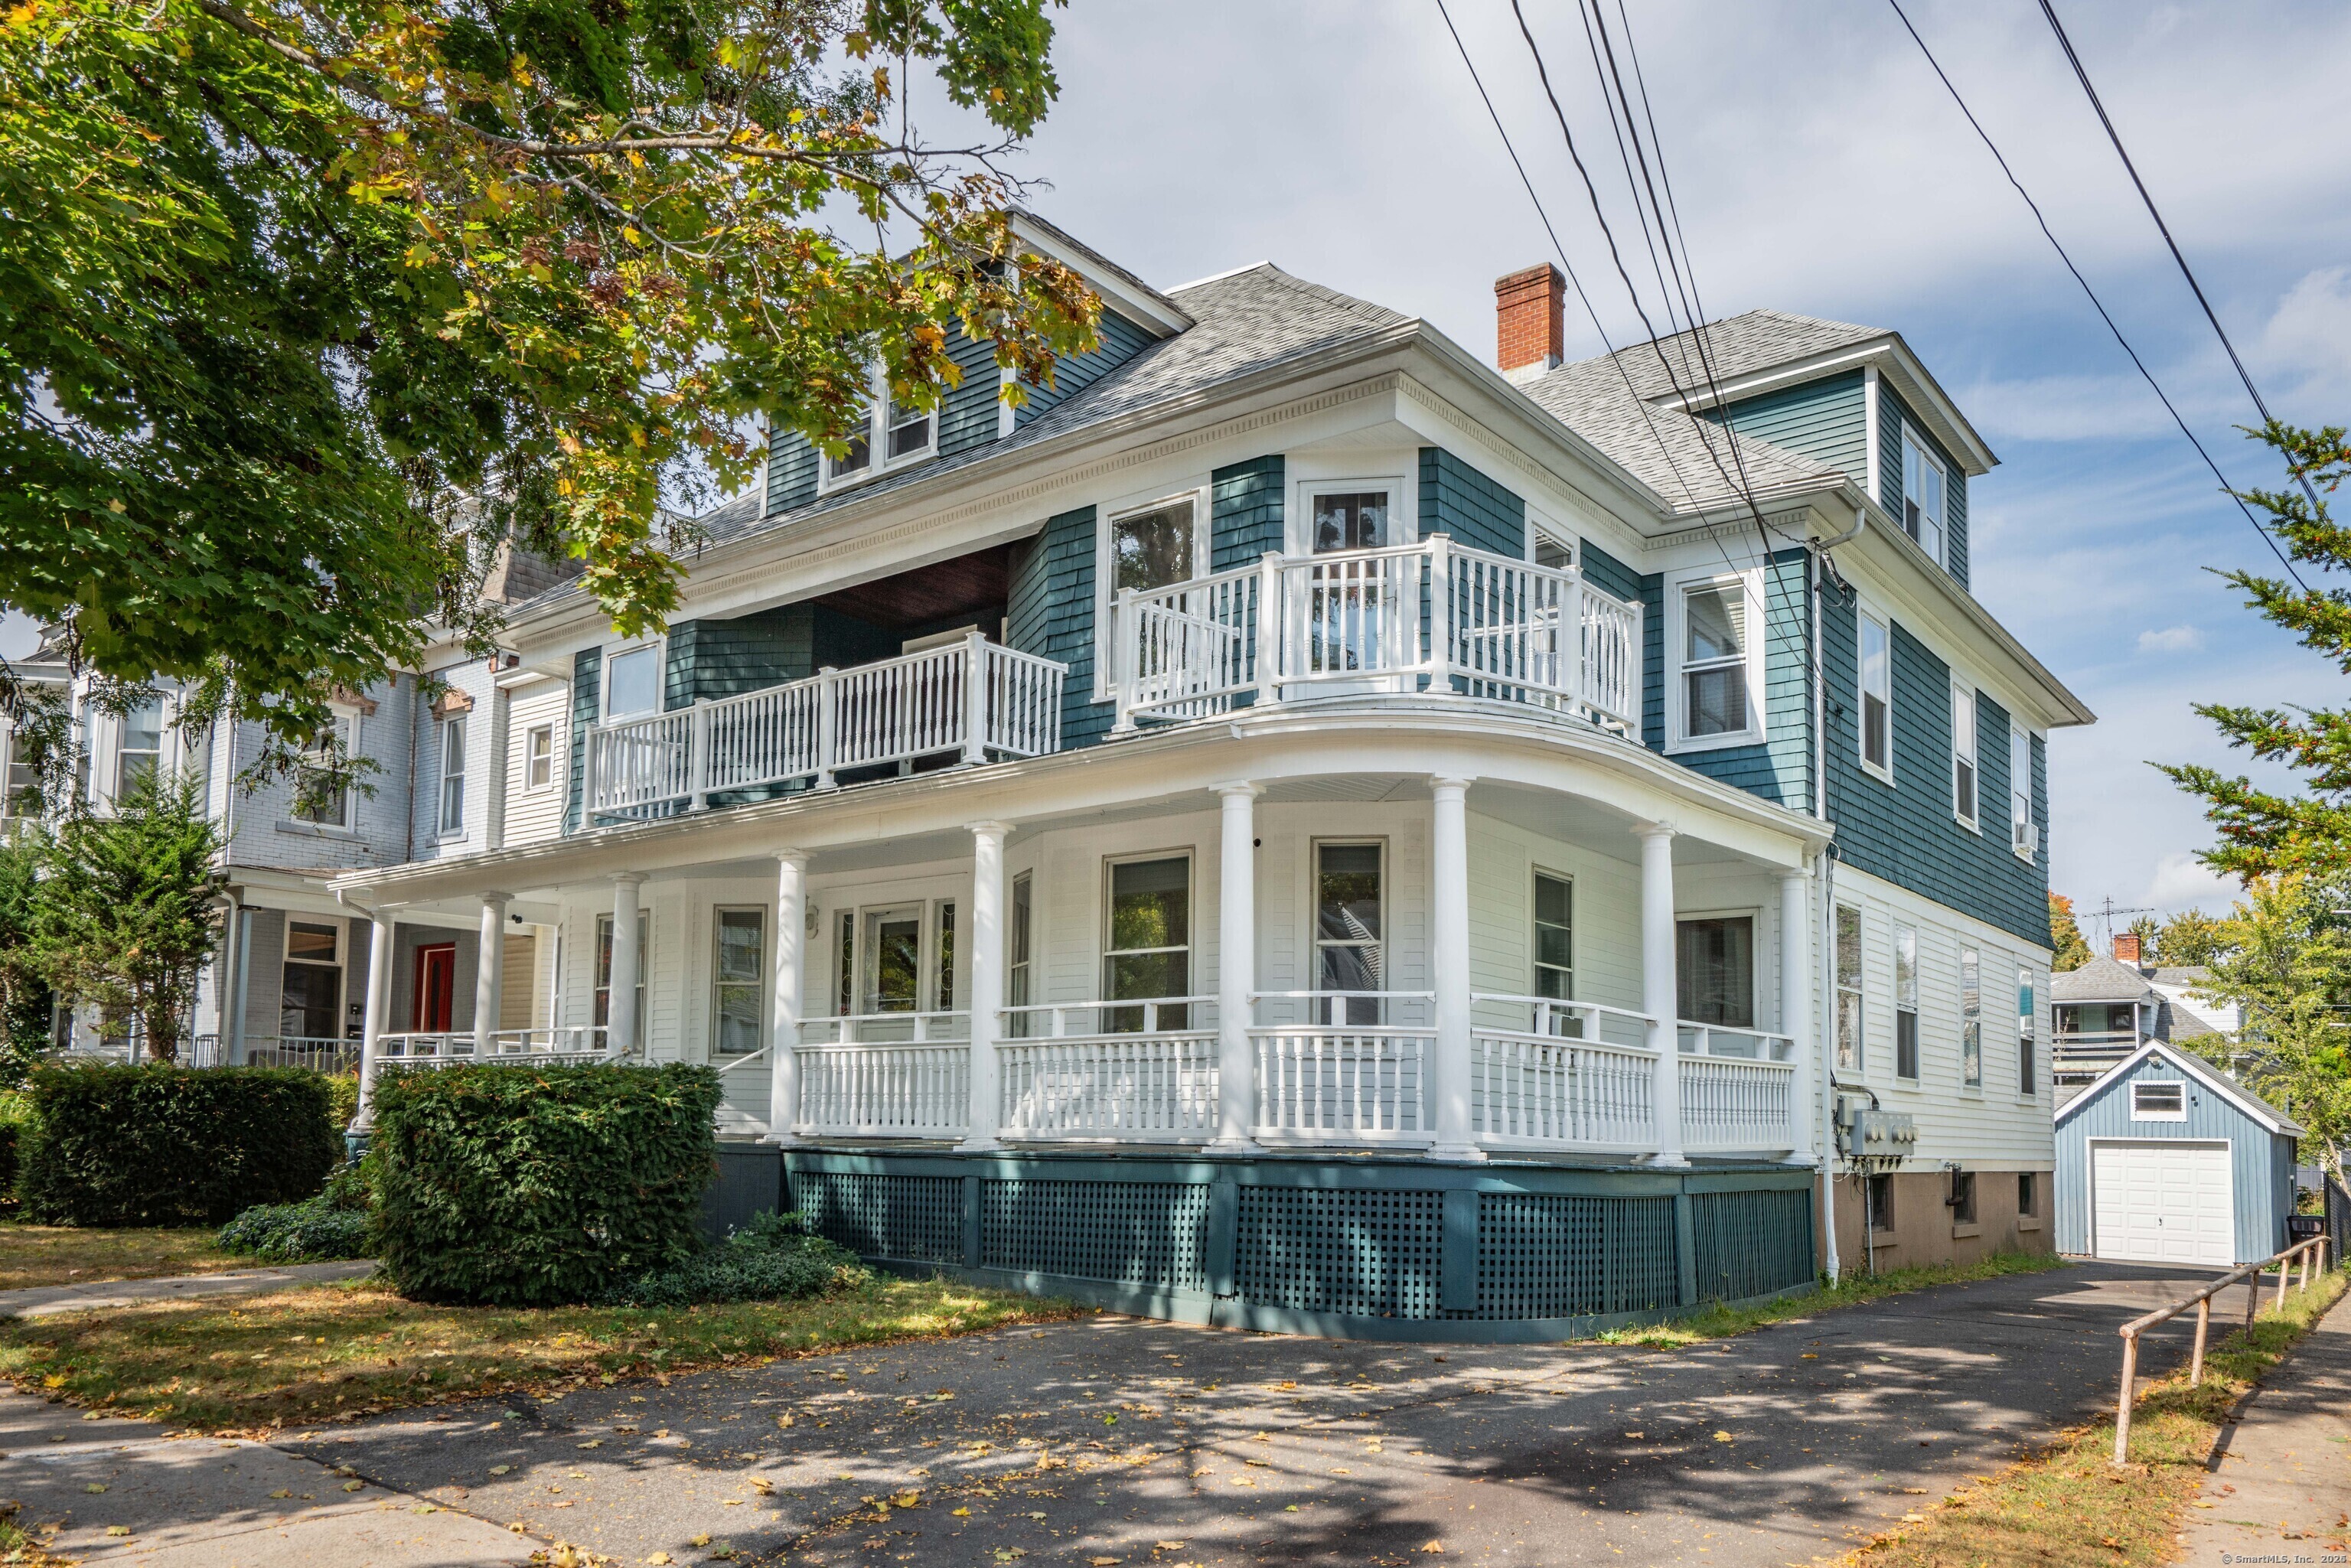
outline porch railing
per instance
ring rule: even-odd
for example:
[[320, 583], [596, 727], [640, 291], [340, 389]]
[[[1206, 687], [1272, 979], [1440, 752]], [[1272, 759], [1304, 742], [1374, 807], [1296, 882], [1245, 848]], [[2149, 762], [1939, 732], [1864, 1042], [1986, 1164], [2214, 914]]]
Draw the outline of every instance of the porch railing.
[[1656, 1147], [1656, 1053], [1643, 1044], [1650, 1021], [1646, 1015], [1601, 1005], [1529, 997], [1478, 995], [1472, 1008], [1482, 1014], [1518, 1012], [1513, 1028], [1474, 1027], [1472, 1040], [1470, 1102], [1473, 1129], [1480, 1143], [1491, 1146], [1635, 1153]]
[[1794, 1042], [1788, 1036], [1681, 1020], [1677, 1025], [1680, 1044], [1677, 1063], [1683, 1145], [1687, 1151], [1703, 1153], [1748, 1153], [1793, 1147], [1796, 1124]]
[[383, 1034], [377, 1039], [377, 1065], [435, 1067], [484, 1062], [544, 1063], [607, 1062], [624, 1061], [636, 1053], [629, 1049], [611, 1050], [603, 1026], [567, 1026], [495, 1031], [488, 1052], [480, 1051], [474, 1031], [409, 1031]]
[[812, 677], [645, 717], [590, 727], [585, 740], [586, 809], [590, 816], [644, 816], [678, 806], [705, 809], [713, 796], [802, 780], [828, 788], [842, 771], [958, 754], [965, 762], [981, 762], [988, 756], [1035, 756], [1058, 750], [1063, 664], [988, 642], [977, 631], [948, 646], [843, 670], [828, 669]]
[[1252, 1000], [1261, 1009], [1274, 1002], [1307, 1016], [1303, 1021], [1249, 1030], [1256, 1074], [1255, 1136], [1261, 1140], [1345, 1143], [1426, 1142], [1431, 1134], [1426, 1084], [1435, 1030], [1428, 1019], [1433, 992], [1292, 991], [1257, 994]]
[[1215, 1032], [1199, 1027], [1214, 998], [1192, 998], [1140, 1002], [1021, 1006], [1004, 1009], [1005, 1037], [998, 1045], [1000, 1136], [1016, 1139], [1194, 1142], [1213, 1136], [1217, 1123], [1218, 1083]]
[[799, 1113], [792, 1130], [800, 1135], [960, 1139], [969, 1131], [969, 1015], [965, 1012], [872, 1012], [808, 1019], [801, 1024]]
[[1440, 534], [1411, 545], [1294, 557], [1269, 554], [1259, 562], [1159, 590], [1123, 591], [1114, 608], [1113, 651], [1118, 727], [1228, 712], [1246, 692], [1265, 702], [1337, 692], [1445, 690], [1547, 708], [1625, 729], [1638, 727], [1641, 675], [1641, 607], [1595, 589], [1575, 570], [1548, 568], [1465, 547]]

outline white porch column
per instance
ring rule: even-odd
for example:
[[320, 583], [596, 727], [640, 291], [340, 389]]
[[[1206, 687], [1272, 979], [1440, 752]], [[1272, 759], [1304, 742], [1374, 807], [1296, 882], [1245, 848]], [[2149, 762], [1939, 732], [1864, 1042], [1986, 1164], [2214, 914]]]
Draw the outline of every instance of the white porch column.
[[1004, 925], [1005, 906], [1004, 843], [1012, 825], [1002, 821], [970, 823], [974, 842], [974, 878], [968, 958], [969, 1048], [967, 1132], [960, 1149], [981, 1151], [1000, 1147], [997, 1134], [1001, 1124], [996, 1046], [999, 1032], [1005, 966]]
[[799, 1074], [797, 1054], [806, 943], [806, 854], [795, 849], [779, 852], [776, 917], [776, 936], [769, 1049], [770, 1069], [769, 1143], [789, 1146], [798, 1111]]
[[625, 1052], [641, 1043], [643, 1020], [639, 1019], [637, 993], [642, 959], [639, 946], [640, 886], [645, 879], [645, 873], [622, 873], [614, 876], [612, 944], [609, 973], [606, 1047], [608, 1053]]
[[370, 962], [364, 1006], [360, 1079], [356, 1112], [349, 1131], [364, 1136], [371, 1128], [371, 1092], [379, 1064], [379, 1040], [387, 1029], [391, 998], [395, 928], [389, 911], [380, 907], [371, 915]]
[[1791, 1059], [1794, 1069], [1790, 1086], [1792, 1147], [1788, 1163], [1802, 1165], [1812, 1164], [1813, 1113], [1811, 1054], [1815, 1046], [1811, 1029], [1812, 925], [1809, 915], [1809, 874], [1802, 870], [1786, 870], [1780, 874], [1781, 912], [1780, 1030], [1792, 1040]]
[[1676, 915], [1672, 852], [1673, 826], [1656, 821], [1635, 829], [1641, 842], [1642, 1009], [1652, 1018], [1650, 1045], [1658, 1053], [1653, 1099], [1657, 1145], [1653, 1163], [1662, 1166], [1685, 1166], [1679, 1100]]
[[1254, 1056], [1249, 1037], [1256, 978], [1254, 800], [1263, 790], [1252, 783], [1236, 782], [1219, 785], [1221, 831], [1219, 873], [1217, 1028], [1218, 1104], [1217, 1134], [1207, 1149], [1220, 1153], [1249, 1153], [1258, 1150], [1253, 1135], [1257, 1090]]
[[492, 1054], [502, 1006], [504, 929], [510, 896], [503, 892], [483, 894], [477, 948], [477, 966], [473, 1029], [475, 1056], [484, 1057]]
[[1470, 780], [1458, 778], [1433, 779], [1431, 942], [1434, 1001], [1434, 1050], [1424, 1090], [1432, 1111], [1432, 1158], [1468, 1160], [1485, 1157], [1474, 1140], [1471, 1113], [1472, 1037], [1466, 796]]

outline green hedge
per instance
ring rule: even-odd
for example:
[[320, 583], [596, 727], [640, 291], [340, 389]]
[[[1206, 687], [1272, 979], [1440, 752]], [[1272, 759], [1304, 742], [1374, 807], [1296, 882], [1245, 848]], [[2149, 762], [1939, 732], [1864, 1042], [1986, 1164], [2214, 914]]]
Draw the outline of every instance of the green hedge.
[[713, 1119], [721, 1096], [717, 1074], [706, 1066], [674, 1063], [657, 1067], [480, 1065], [384, 1072], [375, 1085], [371, 1159], [375, 1173], [377, 1254], [401, 1293], [420, 1301], [535, 1306], [604, 1297], [620, 1282], [682, 1264], [695, 1255], [698, 1200], [716, 1170]]
[[100, 1064], [39, 1068], [30, 1081], [31, 1117], [22, 1134], [21, 1218], [37, 1223], [85, 1226], [219, 1226], [249, 1205], [296, 1202], [316, 1194], [344, 1152], [324, 1078], [307, 1070], [248, 1067], [193, 1070], [158, 1064]]

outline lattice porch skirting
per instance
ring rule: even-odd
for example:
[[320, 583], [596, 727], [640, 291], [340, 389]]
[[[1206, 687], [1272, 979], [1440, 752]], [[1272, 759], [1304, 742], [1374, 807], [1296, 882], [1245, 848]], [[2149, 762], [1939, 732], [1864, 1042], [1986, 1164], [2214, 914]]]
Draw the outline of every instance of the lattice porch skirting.
[[[1501, 1160], [1473, 1166], [1371, 1157], [1270, 1155], [1228, 1159], [1186, 1154], [1038, 1155], [759, 1150], [778, 1164], [781, 1193], [824, 1234], [893, 1271], [935, 1272], [1166, 1320], [1342, 1338], [1501, 1343], [1556, 1340], [1686, 1314], [1715, 1301], [1750, 1301], [1803, 1288], [1815, 1279], [1813, 1173], [1786, 1166], [1719, 1166], [1679, 1171], [1572, 1168]], [[748, 1151], [729, 1175], [754, 1180]]]

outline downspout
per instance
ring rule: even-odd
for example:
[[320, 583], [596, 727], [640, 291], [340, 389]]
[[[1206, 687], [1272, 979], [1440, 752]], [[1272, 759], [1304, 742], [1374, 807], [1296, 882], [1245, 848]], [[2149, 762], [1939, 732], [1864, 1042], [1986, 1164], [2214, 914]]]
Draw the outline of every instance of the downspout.
[[[1834, 1042], [1838, 1002], [1834, 983], [1834, 854], [1826, 846], [1817, 855], [1815, 876], [1821, 897], [1819, 956], [1820, 997], [1818, 1032], [1821, 1134], [1818, 1144], [1825, 1270], [1833, 1285], [1840, 1279], [1841, 1266], [1836, 1236], [1834, 1193], [1836, 1143]], [[1812, 677], [1814, 800], [1813, 815], [1825, 825], [1828, 821], [1826, 793], [1825, 689], [1822, 624], [1823, 562], [1831, 549], [1857, 538], [1867, 523], [1866, 490], [1855, 503], [1854, 525], [1844, 532], [1816, 541], [1806, 555], [1811, 611], [1810, 673]], [[1870, 446], [1875, 451], [1874, 423]], [[1874, 414], [1875, 396], [1868, 401]]]

